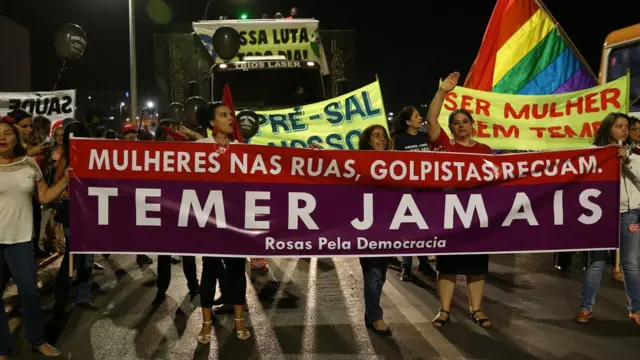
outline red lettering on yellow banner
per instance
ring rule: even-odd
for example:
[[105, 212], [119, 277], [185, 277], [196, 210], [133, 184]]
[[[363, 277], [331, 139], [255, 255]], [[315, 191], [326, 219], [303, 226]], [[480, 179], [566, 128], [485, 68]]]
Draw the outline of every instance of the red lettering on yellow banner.
[[621, 93], [618, 88], [612, 88], [610, 89], [605, 89], [601, 92], [602, 98], [602, 110], [606, 111], [608, 109], [607, 104], [611, 104], [615, 109], [620, 109], [621, 105], [619, 100]]
[[444, 107], [446, 110], [453, 111], [459, 108], [466, 110], [473, 114], [478, 115], [490, 116], [490, 112], [491, 104], [489, 101], [471, 96], [472, 95], [462, 95], [459, 107], [456, 101], [459, 96], [454, 92], [449, 92], [445, 97]]
[[516, 125], [512, 125], [507, 128], [500, 124], [493, 124], [491, 127], [491, 131], [487, 122], [481, 121], [477, 121], [477, 128], [474, 136], [481, 138], [491, 138], [489, 137], [498, 138], [519, 138], [520, 134], [519, 128]]
[[619, 89], [615, 88], [605, 89], [596, 93], [590, 93], [572, 100], [567, 100], [563, 109], [555, 102], [549, 103], [542, 103], [526, 104], [518, 109], [509, 103], [505, 103], [504, 110], [504, 119], [535, 119], [558, 118], [575, 114], [592, 113], [596, 113], [609, 110], [610, 105], [614, 110], [622, 108], [619, 99], [621, 94]]
[[576, 133], [574, 129], [569, 125], [560, 126], [542, 127], [529, 127], [529, 129], [536, 132], [536, 138], [543, 138], [547, 132], [550, 138], [572, 138], [576, 137], [585, 138], [592, 138], [597, 131], [601, 123], [601, 121], [590, 123], [584, 123], [581, 129], [580, 134]]

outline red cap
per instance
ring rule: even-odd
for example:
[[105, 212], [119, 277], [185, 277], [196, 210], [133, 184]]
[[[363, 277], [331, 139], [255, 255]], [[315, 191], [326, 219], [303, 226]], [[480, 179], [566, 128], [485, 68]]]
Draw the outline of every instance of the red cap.
[[52, 135], [56, 130], [56, 129], [63, 126], [63, 121], [56, 121], [53, 125], [51, 131]]
[[129, 121], [126, 121], [122, 126], [121, 131], [123, 134], [127, 132], [133, 131], [137, 132], [138, 129], [137, 129], [136, 125]]

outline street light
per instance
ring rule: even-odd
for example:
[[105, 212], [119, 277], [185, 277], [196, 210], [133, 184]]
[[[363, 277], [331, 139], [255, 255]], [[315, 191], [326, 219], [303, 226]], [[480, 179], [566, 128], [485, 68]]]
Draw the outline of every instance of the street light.
[[156, 106], [153, 105], [155, 105], [153, 101], [148, 101], [146, 105], [147, 105], [147, 108], [152, 109]]
[[136, 116], [138, 108], [137, 103], [138, 100], [137, 95], [137, 81], [136, 58], [135, 31], [135, 0], [129, 0], [128, 4], [129, 6], [129, 24], [130, 68], [130, 108], [131, 118], [134, 118]]
[[124, 101], [123, 103], [122, 101], [119, 105], [120, 119], [122, 122], [123, 114], [123, 109], [125, 105]]

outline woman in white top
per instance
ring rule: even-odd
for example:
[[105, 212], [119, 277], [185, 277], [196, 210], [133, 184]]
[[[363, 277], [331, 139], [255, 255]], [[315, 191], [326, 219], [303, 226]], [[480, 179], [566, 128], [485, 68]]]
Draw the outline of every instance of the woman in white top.
[[[200, 288], [201, 304], [203, 316], [203, 326], [197, 337], [198, 341], [203, 344], [209, 344], [212, 338], [212, 320], [216, 283], [217, 278], [224, 275], [219, 272], [226, 268], [228, 286], [224, 295], [226, 301], [233, 306], [234, 318], [233, 329], [239, 339], [244, 340], [249, 338], [250, 334], [245, 325], [243, 316], [247, 284], [245, 274], [245, 268], [246, 258], [221, 258], [204, 256]], [[234, 136], [234, 120], [230, 108], [222, 103], [211, 103], [206, 108], [198, 109], [197, 119], [201, 126], [211, 130], [212, 136], [198, 141], [203, 142], [216, 143], [222, 146], [237, 142]]]
[[[636, 231], [636, 225], [640, 220], [640, 156], [634, 153], [628, 154], [627, 148], [621, 147], [618, 154], [622, 159], [622, 170], [620, 184], [620, 259], [628, 303], [629, 316], [640, 325], [640, 272], [639, 268], [640, 252], [640, 233]], [[607, 251], [593, 251], [588, 253], [587, 265], [585, 270], [580, 309], [575, 320], [582, 324], [586, 323], [591, 319], [593, 307], [606, 263]], [[599, 147], [624, 143], [628, 137], [629, 119], [627, 115], [620, 113], [610, 113], [605, 118], [595, 136], [593, 146]]]
[[[17, 285], [25, 326], [26, 338], [36, 351], [47, 357], [57, 357], [61, 353], [52, 346], [46, 343], [40, 296], [38, 288], [34, 251], [31, 241], [33, 234], [33, 210], [32, 201], [34, 194], [41, 204], [46, 204], [58, 198], [69, 184], [68, 170], [61, 181], [49, 188], [43, 178], [36, 161], [27, 156], [27, 150], [22, 146], [18, 129], [10, 120], [6, 118], [0, 121], [0, 270], [0, 282], [3, 292], [10, 275]], [[8, 322], [4, 311], [0, 311], [0, 360], [7, 360], [11, 341]], [[5, 269], [9, 270], [10, 274], [5, 273]]]

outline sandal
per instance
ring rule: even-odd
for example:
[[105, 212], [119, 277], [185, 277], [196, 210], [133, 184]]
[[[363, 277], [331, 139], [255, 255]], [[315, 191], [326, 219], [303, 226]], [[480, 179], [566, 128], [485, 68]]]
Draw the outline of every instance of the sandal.
[[235, 324], [236, 326], [236, 321], [244, 321], [244, 318], [240, 318], [238, 319], [234, 318], [234, 321], [233, 330], [238, 338], [238, 339], [242, 340], [246, 340], [250, 337], [251, 333], [245, 328], [246, 329], [236, 329]]
[[640, 313], [630, 313], [628, 317], [635, 321], [639, 326], [640, 324]]
[[51, 345], [47, 343], [37, 346], [32, 346], [32, 352], [34, 353], [38, 353], [44, 357], [58, 357], [62, 354], [56, 348]]
[[591, 320], [592, 316], [592, 312], [589, 311], [585, 309], [581, 309], [575, 319], [576, 322], [580, 324], [585, 324]]
[[[202, 331], [197, 335], [197, 341], [201, 344], [205, 344], [205, 345], [210, 343], [212, 339], [212, 330], [214, 329], [212, 329], [206, 334], [202, 334]], [[205, 326], [206, 325], [212, 324], [212, 321], [208, 321], [210, 322], [203, 322], [203, 330]]]
[[488, 317], [480, 318], [479, 318], [475, 315], [478, 313], [482, 313], [483, 311], [482, 309], [478, 309], [470, 312], [470, 317], [475, 323], [484, 328], [490, 328], [492, 325], [490, 320]]
[[[443, 310], [439, 310], [439, 311], [435, 318], [431, 321], [432, 326], [433, 326], [437, 328], [441, 328], [450, 321], [451, 317], [451, 315], [449, 311]], [[443, 314], [446, 314], [446, 318], [444, 318]]]
[[623, 273], [619, 270], [614, 270], [612, 273], [612, 279], [615, 281], [622, 282], [623, 280]]

